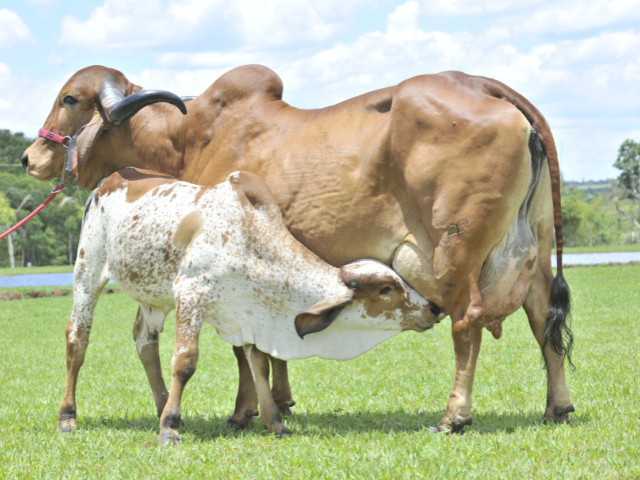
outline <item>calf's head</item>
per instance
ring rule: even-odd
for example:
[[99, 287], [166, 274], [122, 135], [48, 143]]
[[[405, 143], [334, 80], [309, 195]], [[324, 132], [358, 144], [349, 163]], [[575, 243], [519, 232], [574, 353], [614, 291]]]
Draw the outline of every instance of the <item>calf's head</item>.
[[340, 268], [340, 277], [346, 288], [342, 291], [317, 303], [295, 318], [295, 328], [301, 338], [308, 334], [324, 330], [336, 321], [345, 326], [355, 329], [414, 330], [420, 332], [425, 331], [446, 316], [446, 311], [423, 298], [403, 281], [391, 268], [380, 262], [373, 260], [359, 260]]
[[[62, 136], [73, 137], [69, 143], [69, 162], [66, 169], [66, 178], [77, 184], [80, 169], [105, 130], [119, 126], [145, 106], [160, 102], [165, 102], [175, 105], [186, 115], [186, 108], [182, 100], [172, 93], [158, 90], [145, 90], [130, 82], [120, 71], [100, 66], [92, 66], [81, 70], [74, 74], [62, 88], [44, 125], [44, 129]], [[62, 175], [64, 156], [64, 146], [39, 136], [23, 154], [22, 163], [29, 174], [40, 180], [47, 181]], [[99, 180], [104, 176], [103, 172], [99, 172]]]

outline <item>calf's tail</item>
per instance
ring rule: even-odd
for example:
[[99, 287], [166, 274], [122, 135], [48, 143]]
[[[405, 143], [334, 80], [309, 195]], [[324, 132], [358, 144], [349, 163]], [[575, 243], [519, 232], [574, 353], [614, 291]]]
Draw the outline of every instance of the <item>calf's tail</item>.
[[546, 120], [539, 110], [524, 97], [507, 86], [496, 80], [483, 77], [466, 77], [474, 89], [480, 88], [488, 95], [507, 101], [519, 109], [538, 133], [548, 160], [552, 190], [555, 232], [557, 248], [557, 273], [551, 286], [548, 315], [545, 321], [543, 351], [548, 343], [553, 351], [567, 359], [572, 367], [571, 355], [573, 347], [573, 336], [570, 326], [571, 299], [569, 287], [563, 276], [562, 254], [563, 250], [563, 241], [561, 209], [560, 174], [558, 156], [553, 136]]

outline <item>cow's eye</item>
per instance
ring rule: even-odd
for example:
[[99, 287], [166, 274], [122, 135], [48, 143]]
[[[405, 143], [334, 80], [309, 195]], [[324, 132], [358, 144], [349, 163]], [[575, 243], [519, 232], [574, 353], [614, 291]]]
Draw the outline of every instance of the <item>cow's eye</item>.
[[63, 100], [63, 102], [70, 105], [74, 105], [78, 103], [78, 100], [72, 96], [66, 96]]
[[380, 290], [380, 294], [383, 295], [385, 295], [391, 292], [392, 288], [390, 287], [384, 287], [384, 288]]

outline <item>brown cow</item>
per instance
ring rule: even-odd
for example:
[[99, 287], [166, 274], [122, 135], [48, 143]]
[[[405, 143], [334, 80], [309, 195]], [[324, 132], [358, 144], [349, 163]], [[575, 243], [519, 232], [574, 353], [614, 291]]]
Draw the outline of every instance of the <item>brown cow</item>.
[[[62, 89], [44, 127], [61, 135], [76, 135], [77, 151], [71, 166], [82, 188], [93, 189], [101, 179], [126, 166], [154, 169], [197, 184], [213, 185], [224, 180], [233, 170], [248, 170], [264, 179], [284, 212], [286, 224], [296, 239], [329, 263], [337, 267], [360, 258], [373, 258], [392, 266], [420, 295], [451, 313], [457, 371], [448, 405], [438, 429], [458, 431], [471, 422], [471, 396], [475, 369], [484, 326], [499, 339], [503, 320], [523, 305], [543, 354], [548, 376], [548, 394], [544, 420], [567, 421], [573, 409], [564, 374], [564, 357], [570, 354], [573, 339], [565, 320], [570, 308], [568, 287], [562, 275], [562, 243], [558, 158], [547, 120], [524, 98], [498, 81], [454, 72], [425, 75], [318, 110], [299, 110], [282, 101], [282, 82], [274, 72], [260, 65], [238, 67], [219, 78], [207, 91], [190, 102], [185, 117], [174, 107], [159, 102], [137, 112], [135, 92], [141, 91], [117, 71], [95, 66], [77, 72]], [[30, 174], [45, 181], [60, 175], [63, 168], [64, 148], [39, 137], [22, 158]], [[255, 411], [254, 396], [242, 381], [231, 425], [242, 426], [249, 422], [243, 413]], [[292, 403], [285, 368], [274, 369], [274, 398]], [[550, 264], [554, 223], [558, 248], [558, 273], [554, 280]], [[147, 371], [160, 368], [156, 345], [143, 360]], [[242, 351], [237, 351], [241, 380], [250, 375]], [[127, 108], [100, 100], [119, 95]], [[118, 111], [117, 121], [109, 117], [111, 111]]]

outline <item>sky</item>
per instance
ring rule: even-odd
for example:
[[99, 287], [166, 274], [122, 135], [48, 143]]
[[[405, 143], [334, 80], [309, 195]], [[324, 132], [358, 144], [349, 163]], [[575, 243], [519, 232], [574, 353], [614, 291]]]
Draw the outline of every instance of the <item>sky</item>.
[[555, 136], [564, 180], [594, 180], [617, 177], [618, 171], [612, 167], [620, 144], [628, 138], [640, 141], [640, 0], [483, 0], [233, 0], [82, 0], [1, 0], [0, 5], [0, 127], [34, 138], [45, 120], [62, 85], [75, 71], [90, 65], [104, 65], [122, 71], [131, 81], [146, 88], [170, 90], [179, 95], [199, 95], [222, 74], [237, 66], [256, 63], [271, 67], [284, 81], [284, 100], [299, 108], [321, 108], [375, 89], [391, 86], [416, 75], [454, 70], [498, 79], [528, 98], [547, 118]]

